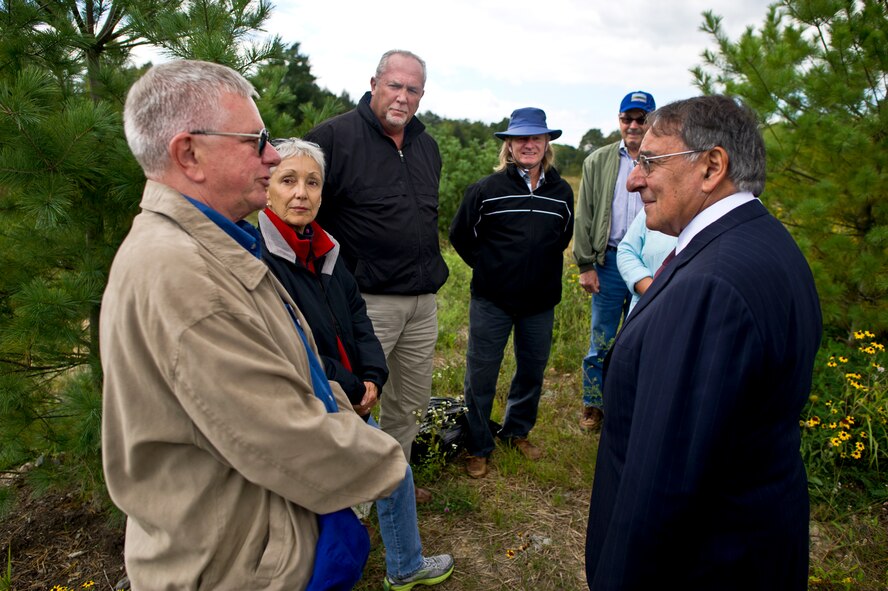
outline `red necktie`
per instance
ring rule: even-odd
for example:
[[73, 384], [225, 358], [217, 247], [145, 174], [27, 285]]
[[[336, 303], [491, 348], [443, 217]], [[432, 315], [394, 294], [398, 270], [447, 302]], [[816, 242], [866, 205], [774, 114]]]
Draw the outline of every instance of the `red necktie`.
[[659, 268], [657, 270], [654, 275], [654, 281], [664, 269], [668, 263], [674, 259], [677, 253], [674, 248], [666, 257]]

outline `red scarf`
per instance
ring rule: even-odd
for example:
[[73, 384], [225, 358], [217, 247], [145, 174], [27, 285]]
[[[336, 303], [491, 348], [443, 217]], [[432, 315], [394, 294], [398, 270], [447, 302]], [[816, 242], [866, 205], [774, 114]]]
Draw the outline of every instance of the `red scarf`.
[[334, 248], [334, 244], [324, 230], [314, 221], [304, 228], [302, 235], [298, 234], [292, 227], [278, 217], [269, 207], [263, 210], [287, 243], [293, 250], [300, 263], [314, 273], [319, 274], [314, 266], [314, 261], [328, 253]]
[[[289, 225], [278, 217], [270, 208], [266, 208], [264, 211], [277, 230], [292, 249], [300, 263], [316, 276], [320, 274], [315, 267], [314, 261], [330, 252], [335, 245], [323, 229], [314, 221], [305, 227], [301, 236]], [[343, 344], [337, 331], [336, 340], [340, 361], [350, 373], [352, 368]]]

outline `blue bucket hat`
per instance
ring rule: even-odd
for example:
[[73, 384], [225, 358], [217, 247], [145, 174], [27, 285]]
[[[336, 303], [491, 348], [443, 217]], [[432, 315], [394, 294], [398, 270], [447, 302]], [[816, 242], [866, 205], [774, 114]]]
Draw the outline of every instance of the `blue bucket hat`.
[[497, 138], [504, 139], [507, 137], [519, 137], [548, 134], [551, 140], [556, 139], [562, 135], [562, 130], [551, 129], [547, 128], [546, 119], [546, 113], [541, 109], [528, 107], [516, 109], [512, 112], [507, 130], [493, 133]]
[[637, 91], [631, 92], [624, 97], [621, 103], [619, 112], [623, 113], [633, 109], [640, 109], [649, 113], [656, 109], [656, 105], [653, 96], [645, 91]]

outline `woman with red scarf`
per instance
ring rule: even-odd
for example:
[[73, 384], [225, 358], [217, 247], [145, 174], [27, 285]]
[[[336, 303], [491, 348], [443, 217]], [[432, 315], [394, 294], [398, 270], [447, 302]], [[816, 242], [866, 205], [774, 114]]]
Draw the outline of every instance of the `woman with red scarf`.
[[[262, 242], [262, 258], [296, 303], [313, 333], [328, 379], [337, 382], [345, 392], [357, 413], [368, 420], [388, 375], [383, 349], [376, 337], [356, 282], [339, 257], [339, 244], [315, 222], [320, 205], [325, 172], [323, 151], [316, 144], [293, 138], [274, 144], [282, 160], [273, 170], [267, 191], [268, 205], [258, 216]], [[408, 468], [405, 480], [390, 497], [376, 502], [382, 540], [386, 548], [386, 576], [382, 584], [386, 590], [410, 589], [416, 585], [434, 585], [447, 579], [453, 571], [453, 558], [446, 554], [424, 558], [417, 523], [412, 471]]]

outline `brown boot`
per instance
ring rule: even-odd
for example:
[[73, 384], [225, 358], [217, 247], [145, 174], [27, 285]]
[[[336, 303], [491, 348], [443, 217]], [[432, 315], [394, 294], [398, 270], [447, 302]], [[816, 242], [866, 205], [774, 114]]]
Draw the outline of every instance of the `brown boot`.
[[428, 503], [432, 501], [433, 495], [429, 490], [415, 486], [415, 502], [418, 504]]
[[581, 428], [587, 430], [596, 430], [600, 428], [603, 420], [603, 412], [599, 407], [588, 406], [584, 408], [583, 415], [579, 422]]
[[514, 438], [511, 443], [516, 448], [528, 459], [533, 460], [538, 460], [542, 457], [543, 453], [541, 449], [533, 444], [526, 438]]
[[488, 462], [487, 457], [469, 456], [466, 465], [466, 471], [469, 476], [476, 479], [484, 477], [488, 472]]

